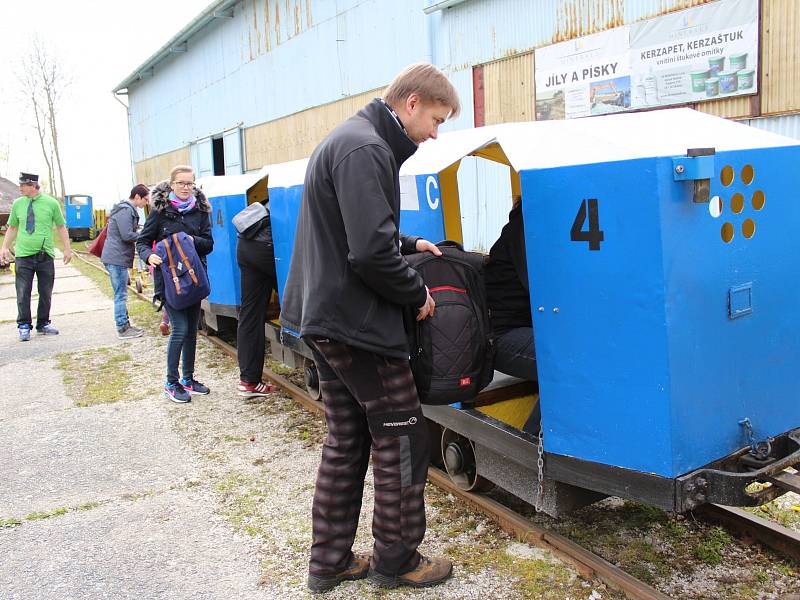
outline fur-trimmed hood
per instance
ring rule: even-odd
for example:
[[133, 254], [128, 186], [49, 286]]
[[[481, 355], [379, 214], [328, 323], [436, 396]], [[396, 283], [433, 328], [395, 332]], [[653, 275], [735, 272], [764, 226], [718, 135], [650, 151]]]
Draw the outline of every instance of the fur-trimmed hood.
[[[169, 180], [164, 180], [156, 185], [151, 191], [151, 197], [152, 207], [157, 211], [162, 212], [169, 204], [168, 195], [172, 191]], [[202, 212], [211, 213], [210, 203], [203, 192], [200, 188], [196, 188], [194, 192], [196, 200], [196, 208]]]

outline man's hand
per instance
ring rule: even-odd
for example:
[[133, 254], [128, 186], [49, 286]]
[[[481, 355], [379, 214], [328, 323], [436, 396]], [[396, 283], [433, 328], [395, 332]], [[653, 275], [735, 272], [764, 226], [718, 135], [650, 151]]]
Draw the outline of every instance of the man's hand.
[[71, 248], [66, 248], [63, 252], [63, 264], [66, 265], [71, 261], [73, 254]]
[[12, 256], [11, 252], [8, 248], [4, 247], [0, 247], [0, 261], [4, 264], [8, 264], [12, 261]]
[[418, 314], [416, 320], [419, 321], [423, 320], [429, 317], [433, 316], [435, 308], [435, 303], [426, 285], [426, 300], [424, 305], [418, 309]]
[[430, 252], [436, 256], [441, 256], [442, 254], [441, 250], [434, 244], [424, 239], [418, 239], [415, 245], [416, 252], [422, 252], [426, 251]]
[[156, 266], [160, 265], [162, 262], [162, 260], [157, 254], [153, 253], [148, 257], [147, 261], [149, 265]]

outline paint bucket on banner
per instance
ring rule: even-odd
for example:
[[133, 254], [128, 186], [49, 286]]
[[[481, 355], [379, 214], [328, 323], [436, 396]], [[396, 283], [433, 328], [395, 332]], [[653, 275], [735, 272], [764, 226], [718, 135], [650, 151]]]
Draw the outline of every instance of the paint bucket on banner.
[[716, 58], [712, 58], [708, 60], [710, 73], [710, 77], [717, 77], [722, 70], [723, 72], [725, 59], [724, 57], [718, 57]]
[[710, 69], [705, 69], [707, 70], [702, 70], [690, 72], [692, 91], [695, 93], [701, 93], [705, 91], [705, 81], [709, 78], [710, 74]]
[[711, 77], [705, 81], [705, 93], [707, 97], [716, 97], [719, 93], [719, 79], [715, 77]]
[[719, 74], [719, 84], [720, 92], [724, 94], [736, 92], [738, 88], [737, 85], [737, 71], [726, 71]]
[[737, 73], [737, 85], [739, 90], [748, 89], [752, 89], [754, 82], [754, 70], [742, 70]]
[[746, 69], [747, 65], [747, 53], [741, 53], [729, 56], [729, 64], [730, 70], [735, 71]]

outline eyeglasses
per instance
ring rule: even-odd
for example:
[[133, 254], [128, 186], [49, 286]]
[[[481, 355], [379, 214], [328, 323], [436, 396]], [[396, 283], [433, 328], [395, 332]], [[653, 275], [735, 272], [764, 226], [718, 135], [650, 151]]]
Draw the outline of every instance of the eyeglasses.
[[176, 187], [183, 188], [194, 188], [195, 186], [195, 182], [174, 181], [172, 182]]

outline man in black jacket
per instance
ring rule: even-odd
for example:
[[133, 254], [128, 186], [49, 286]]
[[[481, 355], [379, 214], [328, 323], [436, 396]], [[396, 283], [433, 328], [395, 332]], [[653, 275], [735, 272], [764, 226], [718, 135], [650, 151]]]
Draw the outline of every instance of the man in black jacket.
[[[281, 323], [287, 331], [301, 335], [314, 352], [328, 427], [314, 495], [313, 532], [308, 584], [312, 592], [328, 591], [344, 580], [366, 577], [385, 587], [434, 585], [450, 577], [452, 566], [446, 558], [428, 559], [416, 552], [425, 532], [424, 489], [430, 454], [428, 434], [410, 367], [402, 314], [403, 306], [417, 307], [420, 321], [433, 313], [434, 303], [418, 273], [409, 267], [402, 254], [417, 251], [440, 253], [431, 242], [398, 234], [400, 209], [399, 168], [424, 140], [437, 137], [438, 126], [461, 109], [457, 93], [441, 71], [429, 64], [414, 64], [399, 74], [383, 94], [334, 130], [313, 152], [307, 169], [293, 255], [282, 306]], [[352, 553], [370, 450], [373, 458], [375, 504], [372, 529], [375, 540], [371, 559]]]

